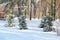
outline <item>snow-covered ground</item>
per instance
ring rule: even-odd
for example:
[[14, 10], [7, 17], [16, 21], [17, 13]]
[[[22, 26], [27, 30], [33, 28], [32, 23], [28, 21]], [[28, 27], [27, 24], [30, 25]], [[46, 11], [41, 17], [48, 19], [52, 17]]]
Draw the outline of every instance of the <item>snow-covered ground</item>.
[[41, 31], [29, 30], [20, 30], [11, 28], [1, 27], [0, 30], [0, 40], [60, 40], [60, 37], [57, 36], [55, 32], [45, 32]]
[[[27, 22], [26, 20], [27, 24], [27, 27], [30, 29], [24, 30], [20, 30], [17, 28], [5, 27], [3, 26], [8, 22], [6, 21], [1, 20], [3, 21], [0, 20], [0, 40], [60, 40], [60, 36], [59, 35], [58, 37], [56, 32], [43, 32], [43, 29], [42, 28], [38, 28], [39, 23], [40, 25], [40, 20], [36, 19], [32, 19], [31, 21], [27, 19], [26, 18]], [[15, 20], [16, 25], [17, 27], [18, 21]]]

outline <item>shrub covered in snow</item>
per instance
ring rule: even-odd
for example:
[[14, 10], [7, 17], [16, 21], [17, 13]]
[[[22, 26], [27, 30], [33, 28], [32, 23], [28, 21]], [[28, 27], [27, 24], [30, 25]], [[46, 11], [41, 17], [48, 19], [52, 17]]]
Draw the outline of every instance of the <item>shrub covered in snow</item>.
[[10, 14], [6, 17], [8, 17], [7, 20], [8, 22], [5, 26], [11, 27], [15, 26], [14, 21], [14, 15], [12, 14]]
[[53, 18], [49, 16], [44, 16], [41, 21], [41, 23], [39, 27], [44, 29], [44, 31], [52, 31], [52, 27], [53, 23], [52, 25]]
[[20, 30], [21, 29], [27, 29], [26, 20], [25, 21], [26, 18], [24, 14], [22, 14], [21, 16], [20, 14], [19, 20], [20, 18], [19, 23]]

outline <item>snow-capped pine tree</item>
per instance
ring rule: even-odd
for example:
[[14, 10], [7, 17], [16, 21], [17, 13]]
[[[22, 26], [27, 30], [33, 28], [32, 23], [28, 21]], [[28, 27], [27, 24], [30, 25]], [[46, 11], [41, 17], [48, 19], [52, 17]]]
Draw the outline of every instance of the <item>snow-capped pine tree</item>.
[[52, 31], [52, 24], [53, 26], [52, 21], [53, 21], [52, 17], [48, 16], [44, 16], [41, 21], [41, 23], [39, 27], [44, 29], [42, 30], [45, 31]]
[[46, 16], [43, 16], [41, 22], [42, 23], [38, 26], [41, 28], [45, 27], [46, 20]]
[[7, 19], [8, 23], [4, 26], [10, 27], [14, 27], [15, 26], [14, 21], [14, 15], [10, 14], [6, 17], [9, 17]]
[[4, 26], [11, 27], [15, 26], [14, 21], [14, 17], [12, 9], [11, 8], [7, 17], [7, 19], [8, 23]]
[[26, 17], [24, 14], [21, 14], [19, 18], [20, 19], [19, 24], [20, 29], [22, 30], [23, 29], [27, 29], [26, 20], [25, 21]]
[[7, 15], [9, 16], [8, 19], [8, 25], [9, 27], [13, 27], [14, 25], [14, 18], [12, 14]]

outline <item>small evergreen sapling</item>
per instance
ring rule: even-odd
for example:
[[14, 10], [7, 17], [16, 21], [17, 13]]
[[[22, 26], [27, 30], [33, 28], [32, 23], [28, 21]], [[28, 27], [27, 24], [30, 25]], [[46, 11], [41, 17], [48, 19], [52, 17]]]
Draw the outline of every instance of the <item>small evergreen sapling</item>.
[[7, 19], [8, 23], [4, 26], [10, 27], [14, 27], [15, 26], [14, 21], [14, 15], [13, 14], [9, 14], [7, 17], [9, 18]]
[[52, 25], [53, 18], [49, 16], [44, 16], [42, 19], [41, 23], [39, 27], [43, 28], [44, 31], [52, 31], [52, 27], [53, 23]]
[[45, 22], [46, 24], [46, 16], [44, 16], [43, 18], [42, 16], [41, 25], [40, 23], [39, 27], [42, 28], [46, 26]]
[[19, 20], [20, 18], [19, 25], [20, 29], [22, 30], [23, 29], [27, 29], [26, 20], [25, 21], [26, 17], [23, 13], [21, 16], [20, 14]]

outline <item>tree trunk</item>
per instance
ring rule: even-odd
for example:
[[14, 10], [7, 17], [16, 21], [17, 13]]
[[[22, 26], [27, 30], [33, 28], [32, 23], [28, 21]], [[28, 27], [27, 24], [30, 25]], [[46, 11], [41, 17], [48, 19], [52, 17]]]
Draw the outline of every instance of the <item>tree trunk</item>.
[[18, 18], [21, 14], [21, 12], [22, 0], [19, 0], [17, 4], [18, 8]]
[[51, 0], [51, 17], [52, 15], [55, 21], [56, 9], [56, 0]]
[[54, 0], [54, 14], [53, 12], [54, 16], [54, 20], [55, 20], [56, 12], [56, 0]]

